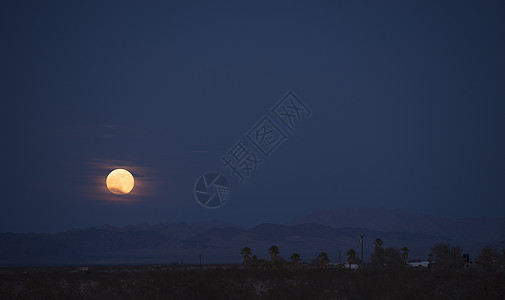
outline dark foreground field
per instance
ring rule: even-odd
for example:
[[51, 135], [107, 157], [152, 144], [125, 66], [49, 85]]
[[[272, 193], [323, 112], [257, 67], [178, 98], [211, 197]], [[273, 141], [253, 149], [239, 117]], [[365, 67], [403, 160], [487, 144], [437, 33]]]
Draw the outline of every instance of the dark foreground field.
[[397, 271], [327, 269], [275, 270], [264, 271], [233, 268], [224, 269], [220, 268], [202, 270], [196, 269], [191, 270], [139, 267], [90, 267], [89, 271], [76, 271], [78, 268], [64, 267], [44, 268], [20, 268], [0, 269], [0, 299], [238, 299], [242, 300], [251, 299], [505, 299], [505, 274], [473, 271], [434, 271], [426, 269], [408, 269]]

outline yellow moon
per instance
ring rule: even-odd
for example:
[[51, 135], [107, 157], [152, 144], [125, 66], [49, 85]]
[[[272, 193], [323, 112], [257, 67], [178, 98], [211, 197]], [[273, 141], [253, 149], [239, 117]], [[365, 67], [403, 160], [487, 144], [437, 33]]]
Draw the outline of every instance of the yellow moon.
[[122, 195], [130, 193], [134, 186], [134, 178], [130, 172], [124, 169], [115, 169], [107, 175], [106, 184], [107, 188], [113, 193], [118, 195]]

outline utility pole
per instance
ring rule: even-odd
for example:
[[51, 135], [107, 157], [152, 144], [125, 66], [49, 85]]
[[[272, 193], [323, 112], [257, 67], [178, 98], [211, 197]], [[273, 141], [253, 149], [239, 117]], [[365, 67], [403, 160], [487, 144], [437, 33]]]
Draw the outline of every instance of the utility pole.
[[339, 250], [339, 264], [341, 264], [341, 250]]
[[360, 241], [361, 245], [361, 262], [362, 266], [364, 264], [363, 257], [363, 247], [364, 239], [363, 235], [359, 236], [361, 237]]

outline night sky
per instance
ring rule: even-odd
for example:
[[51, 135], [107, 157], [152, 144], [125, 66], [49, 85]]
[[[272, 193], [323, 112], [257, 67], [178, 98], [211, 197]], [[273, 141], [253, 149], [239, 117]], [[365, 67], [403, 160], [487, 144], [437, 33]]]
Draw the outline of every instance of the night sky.
[[[1, 1], [0, 8], [1, 189], [0, 232], [52, 232], [107, 224], [118, 226], [143, 223], [190, 222], [218, 219], [246, 227], [264, 222], [283, 223], [297, 216], [324, 209], [372, 207], [396, 208], [446, 217], [505, 217], [505, 5], [503, 1], [380, 1], [233, 2], [147, 1]], [[265, 116], [272, 116], [270, 109], [291, 90], [311, 109], [311, 115], [297, 121], [293, 132], [279, 125], [287, 137], [242, 184], [221, 159]], [[231, 183], [231, 194], [223, 207], [207, 209], [196, 201], [193, 191], [198, 176], [210, 171], [222, 173]], [[115, 168], [129, 169], [137, 181], [131, 194], [118, 197], [105, 188], [105, 176]]]

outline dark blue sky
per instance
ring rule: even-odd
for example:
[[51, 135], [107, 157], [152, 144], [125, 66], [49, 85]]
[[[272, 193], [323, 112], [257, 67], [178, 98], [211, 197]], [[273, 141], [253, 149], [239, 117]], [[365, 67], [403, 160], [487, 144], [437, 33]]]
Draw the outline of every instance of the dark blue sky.
[[[224, 2], [154, 1], [146, 2], [1, 1], [0, 6], [0, 93], [2, 118], [0, 231], [22, 231], [50, 232], [105, 224], [118, 225], [220, 219], [247, 226], [263, 222], [282, 222], [317, 210], [333, 208], [387, 207], [452, 217], [505, 216], [505, 6], [502, 1], [315, 1], [300, 2]], [[296, 131], [241, 185], [222, 164], [221, 158], [289, 89], [293, 91], [311, 108], [313, 116], [297, 125]], [[192, 193], [196, 179], [206, 171], [219, 171], [231, 179], [232, 196], [224, 206], [211, 210], [199, 206]], [[138, 183], [132, 194], [122, 198], [106, 191], [103, 183], [109, 171], [118, 166], [131, 170]]]

